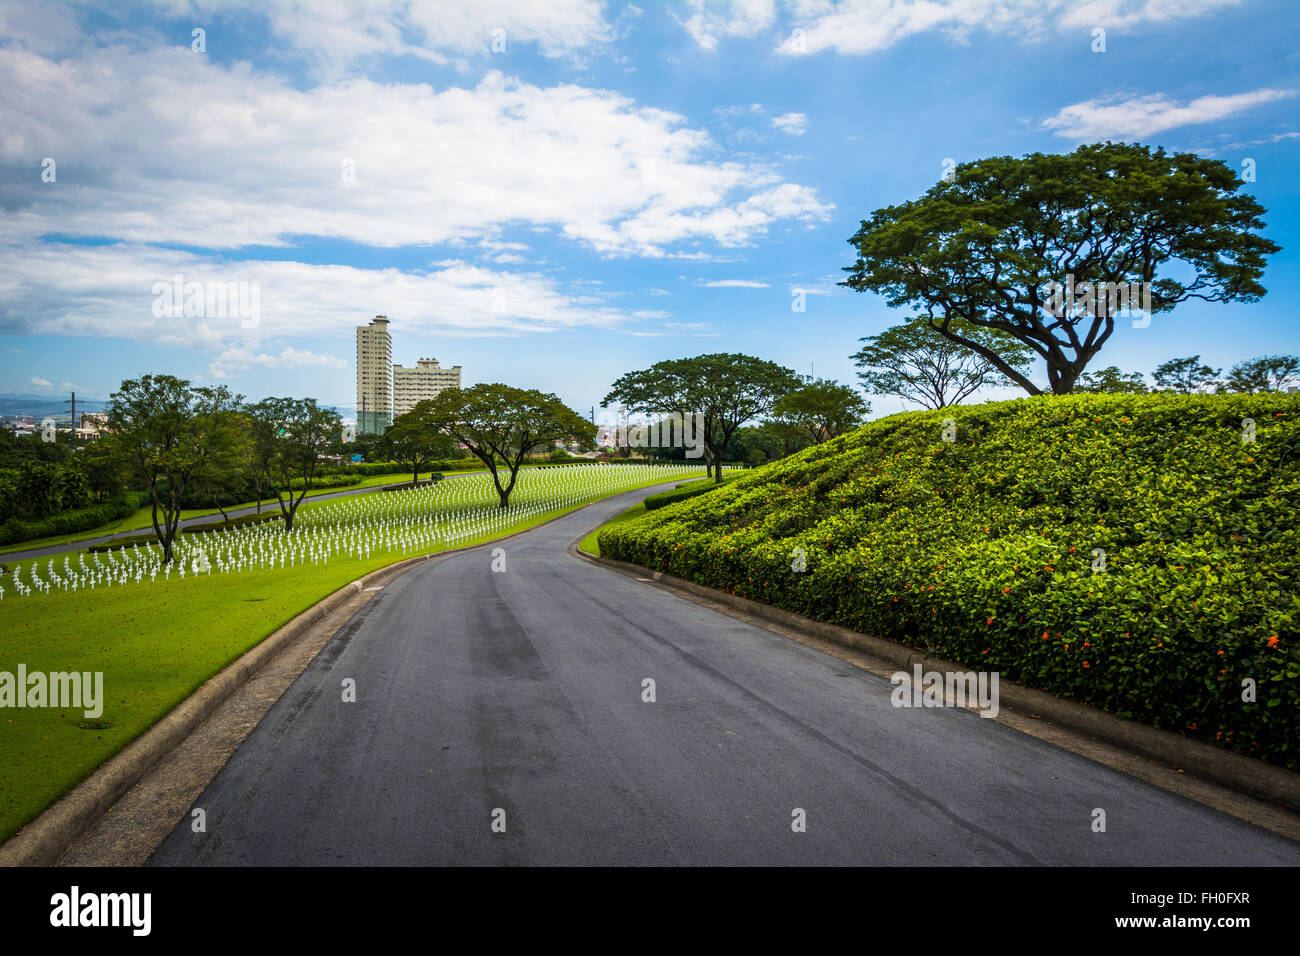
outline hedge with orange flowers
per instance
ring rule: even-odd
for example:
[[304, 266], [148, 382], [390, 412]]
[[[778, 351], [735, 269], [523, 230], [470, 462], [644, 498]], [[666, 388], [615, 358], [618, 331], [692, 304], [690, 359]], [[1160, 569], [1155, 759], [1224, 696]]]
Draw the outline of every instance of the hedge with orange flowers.
[[[912, 646], [1116, 713], [1296, 769], [1300, 755], [1300, 508], [1300, 395], [1267, 394], [1222, 396], [1118, 395], [1048, 396], [892, 416], [738, 478], [707, 495], [649, 513], [600, 533], [600, 553]], [[944, 418], [955, 419], [956, 441], [942, 441]], [[806, 571], [793, 570], [801, 548]]]

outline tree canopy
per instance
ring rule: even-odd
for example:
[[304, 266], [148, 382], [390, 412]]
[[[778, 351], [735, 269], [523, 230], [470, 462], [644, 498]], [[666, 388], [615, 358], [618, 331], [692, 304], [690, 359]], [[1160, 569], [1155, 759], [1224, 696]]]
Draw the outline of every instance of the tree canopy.
[[434, 414], [432, 400], [425, 400], [418, 403], [409, 411], [396, 417], [392, 425], [386, 430], [378, 447], [388, 454], [393, 461], [407, 465], [412, 469], [412, 482], [418, 481], [419, 471], [428, 467], [433, 461], [450, 457], [458, 448], [457, 442], [438, 428], [438, 420]]
[[1258, 300], [1266, 292], [1260, 281], [1268, 256], [1281, 248], [1261, 235], [1263, 206], [1241, 189], [1235, 170], [1220, 160], [1133, 144], [1086, 144], [1067, 155], [1035, 153], [1020, 158], [994, 157], [958, 165], [951, 178], [935, 184], [920, 199], [876, 210], [850, 240], [858, 256], [842, 286], [885, 295], [889, 304], [921, 310], [939, 333], [975, 352], [1031, 395], [1042, 390], [996, 349], [959, 330], [958, 321], [1012, 335], [1045, 362], [1050, 392], [1069, 393], [1081, 373], [1114, 332], [1117, 316], [1137, 307], [1132, 298], [1149, 296], [1149, 313], [1162, 313], [1189, 299], [1218, 302]]
[[[296, 511], [321, 467], [321, 458], [338, 441], [342, 423], [336, 411], [319, 406], [315, 399], [275, 398], [271, 397], [249, 407], [252, 433], [253, 463], [277, 498], [286, 529], [292, 529]], [[293, 485], [301, 483], [296, 498]]]
[[1249, 360], [1239, 363], [1232, 368], [1224, 383], [1225, 390], [1236, 392], [1251, 393], [1269, 391], [1282, 391], [1288, 386], [1300, 380], [1300, 358], [1290, 355], [1272, 355]]
[[[877, 335], [862, 338], [863, 347], [851, 357], [861, 370], [858, 374], [865, 390], [873, 394], [897, 396], [930, 409], [936, 409], [959, 403], [982, 387], [1011, 385], [1010, 381], [986, 358], [937, 331], [925, 316], [918, 316], [903, 324], [894, 326]], [[951, 326], [957, 333], [996, 352], [1016, 370], [1027, 373], [1034, 357], [1031, 349], [1006, 332], [972, 325], [956, 319]]]
[[800, 381], [793, 371], [773, 362], [738, 353], [715, 353], [688, 358], [662, 361], [646, 369], [626, 373], [614, 382], [601, 405], [621, 404], [633, 412], [651, 414], [680, 414], [688, 423], [694, 415], [700, 415], [704, 428], [704, 447], [707, 470], [720, 482], [722, 453], [737, 429], [747, 422], [769, 414], [779, 399], [799, 387]]
[[870, 403], [864, 400], [853, 387], [824, 379], [810, 382], [780, 398], [773, 407], [773, 414], [776, 419], [807, 438], [812, 445], [825, 442], [859, 426], [870, 411]]
[[173, 542], [180, 522], [182, 496], [191, 485], [213, 480], [239, 466], [244, 449], [240, 411], [242, 396], [232, 395], [226, 387], [197, 387], [185, 380], [169, 375], [146, 375], [136, 380], [127, 380], [109, 398], [103, 442], [150, 493], [152, 524], [167, 563], [173, 560]]
[[527, 456], [536, 449], [553, 446], [559, 441], [591, 442], [594, 438], [596, 426], [565, 405], [554, 394], [496, 383], [475, 385], [467, 389], [446, 389], [429, 402], [421, 414], [426, 425], [454, 438], [485, 464], [494, 481], [502, 509], [507, 507], [520, 468]]
[[1076, 392], [1117, 394], [1122, 393], [1146, 393], [1149, 389], [1141, 373], [1127, 373], [1112, 365], [1094, 372], [1086, 371], [1082, 374], [1075, 387]]
[[1194, 356], [1172, 359], [1161, 364], [1152, 372], [1157, 388], [1182, 393], [1192, 393], [1212, 390], [1221, 385], [1217, 378], [1222, 369], [1216, 369], [1202, 363], [1199, 354]]

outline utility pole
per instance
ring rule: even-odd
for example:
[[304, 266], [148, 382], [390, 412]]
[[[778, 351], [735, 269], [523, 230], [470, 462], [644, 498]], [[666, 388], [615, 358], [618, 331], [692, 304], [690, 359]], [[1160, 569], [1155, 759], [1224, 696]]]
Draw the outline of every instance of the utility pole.
[[76, 410], [75, 391], [71, 393], [71, 400], [64, 400], [64, 404], [70, 404], [70, 420], [72, 431], [72, 438], [75, 444], [77, 423], [76, 420]]

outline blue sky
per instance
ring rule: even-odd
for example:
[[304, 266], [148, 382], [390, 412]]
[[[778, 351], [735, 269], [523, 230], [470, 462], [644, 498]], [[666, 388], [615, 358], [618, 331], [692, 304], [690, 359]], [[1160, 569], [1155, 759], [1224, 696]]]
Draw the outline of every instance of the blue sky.
[[[873, 209], [918, 197], [942, 175], [945, 160], [1059, 151], [1109, 138], [1198, 152], [1256, 172], [1248, 188], [1268, 209], [1266, 235], [1283, 246], [1263, 279], [1270, 294], [1255, 304], [1187, 304], [1139, 329], [1121, 326], [1094, 364], [1148, 372], [1163, 359], [1197, 353], [1216, 368], [1262, 354], [1300, 352], [1300, 220], [1297, 8], [1293, 2], [1210, 0], [955, 0], [951, 3], [816, 0], [618, 4], [581, 0], [337, 4], [168, 2], [113, 4], [0, 3], [0, 392], [104, 398], [125, 378], [163, 371], [249, 395], [311, 395], [343, 408], [354, 405], [354, 327], [383, 312], [391, 319], [395, 361], [410, 365], [424, 355], [464, 367], [465, 385], [496, 380], [553, 391], [584, 414], [624, 371], [703, 351], [742, 351], [851, 383], [857, 340], [907, 318], [875, 297], [835, 286], [853, 257], [846, 241]], [[256, 283], [260, 310], [255, 325], [235, 317], [156, 314], [156, 282]], [[897, 400], [874, 398], [876, 414], [903, 408]], [[806, 312], [791, 311], [794, 289], [805, 290]]]

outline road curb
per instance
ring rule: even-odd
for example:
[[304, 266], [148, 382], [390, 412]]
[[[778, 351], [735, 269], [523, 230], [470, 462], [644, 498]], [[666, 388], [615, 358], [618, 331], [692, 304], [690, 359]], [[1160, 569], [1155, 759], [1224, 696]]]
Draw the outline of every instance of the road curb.
[[602, 498], [563, 512], [526, 529], [478, 543], [407, 558], [371, 572], [348, 583], [299, 614], [228, 665], [0, 846], [0, 867], [51, 866], [69, 846], [84, 834], [130, 789], [258, 671], [311, 626], [350, 599], [372, 587], [382, 586], [418, 564], [509, 540], [607, 499]]
[[[1005, 680], [999, 680], [1000, 706], [1042, 717], [1072, 731], [1097, 738], [1277, 805], [1300, 811], [1300, 774], [1164, 730], [1115, 716], [1100, 709]], [[969, 671], [969, 667], [948, 660], [927, 656], [912, 647], [814, 619], [637, 565], [583, 552], [574, 541], [569, 553], [628, 575], [651, 579], [663, 586], [735, 608], [753, 616], [799, 632], [872, 654], [908, 672], [918, 663], [925, 671]]]

